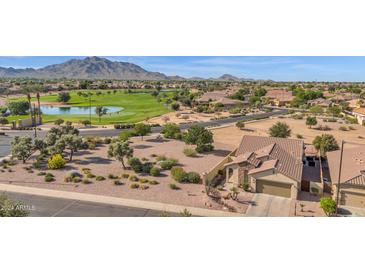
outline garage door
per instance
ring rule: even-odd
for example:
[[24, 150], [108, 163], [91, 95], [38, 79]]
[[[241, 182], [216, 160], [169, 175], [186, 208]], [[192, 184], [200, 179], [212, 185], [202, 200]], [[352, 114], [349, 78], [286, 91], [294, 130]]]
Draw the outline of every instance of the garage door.
[[284, 197], [289, 198], [291, 197], [291, 185], [287, 184], [279, 183], [271, 181], [260, 180], [256, 180], [256, 192], [261, 193]]
[[363, 194], [358, 194], [358, 193], [342, 191], [341, 194], [341, 204], [344, 205], [348, 206], [365, 208], [365, 195]]

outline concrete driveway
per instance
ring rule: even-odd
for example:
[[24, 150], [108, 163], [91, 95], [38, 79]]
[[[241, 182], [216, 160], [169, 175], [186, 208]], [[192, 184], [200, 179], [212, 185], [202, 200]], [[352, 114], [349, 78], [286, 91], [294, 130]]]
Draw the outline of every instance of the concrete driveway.
[[274, 196], [265, 194], [261, 194], [256, 193], [252, 199], [253, 203], [249, 206], [246, 212], [246, 216], [251, 217], [288, 217], [290, 214], [290, 209], [292, 200], [291, 199]]

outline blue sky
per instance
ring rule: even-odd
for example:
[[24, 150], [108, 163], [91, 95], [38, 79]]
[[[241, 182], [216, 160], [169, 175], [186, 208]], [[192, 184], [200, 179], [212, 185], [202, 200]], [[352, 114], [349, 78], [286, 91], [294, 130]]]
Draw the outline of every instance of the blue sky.
[[[252, 56], [248, 57], [211, 57], [207, 56], [193, 57], [186, 56], [176, 57], [160, 57], [156, 56], [150, 57], [117, 56], [110, 57], [106, 56], [109, 60], [116, 61], [132, 62], [150, 71], [156, 71], [161, 72], [167, 75], [179, 75], [185, 77], [199, 76], [200, 77], [217, 77], [223, 74], [231, 74], [240, 77], [259, 79], [269, 79], [279, 81], [365, 81], [365, 57], [289, 57], [267, 57], [263, 56], [257, 57]], [[5, 67], [24, 68], [28, 67], [39, 68], [52, 64], [61, 63], [73, 58], [81, 59], [86, 57], [74, 56], [57, 56], [27, 57], [19, 56], [17, 57], [0, 57], [0, 66]]]

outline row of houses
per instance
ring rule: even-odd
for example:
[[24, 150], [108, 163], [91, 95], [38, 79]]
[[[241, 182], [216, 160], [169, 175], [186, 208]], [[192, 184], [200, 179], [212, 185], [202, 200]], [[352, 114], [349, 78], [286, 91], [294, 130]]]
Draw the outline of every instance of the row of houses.
[[[329, 173], [330, 178], [324, 178], [322, 174], [322, 167], [321, 162], [317, 154], [312, 145], [305, 145], [303, 140], [256, 136], [249, 136], [245, 135], [242, 139], [236, 151], [230, 155], [223, 166], [223, 172], [225, 179], [225, 183], [231, 183], [238, 185], [244, 183], [248, 184], [252, 192], [268, 194], [297, 200], [302, 192], [314, 193], [320, 195], [326, 192], [336, 200], [337, 196], [338, 174], [340, 159], [340, 151], [328, 152], [327, 157]], [[340, 183], [339, 201], [341, 205], [360, 207], [365, 208], [365, 146], [357, 146], [344, 149], [342, 172]]]

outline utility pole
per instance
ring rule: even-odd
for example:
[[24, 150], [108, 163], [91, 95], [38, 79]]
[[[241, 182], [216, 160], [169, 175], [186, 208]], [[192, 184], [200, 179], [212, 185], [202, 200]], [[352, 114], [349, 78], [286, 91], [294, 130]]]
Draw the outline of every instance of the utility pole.
[[91, 126], [91, 93], [89, 93], [89, 114], [90, 128]]
[[340, 156], [339, 171], [338, 176], [337, 189], [336, 206], [336, 217], [338, 214], [338, 210], [339, 200], [340, 192], [341, 176], [342, 165], [343, 155], [343, 151], [345, 142], [342, 139], [341, 146]]

